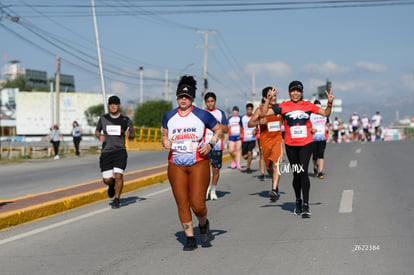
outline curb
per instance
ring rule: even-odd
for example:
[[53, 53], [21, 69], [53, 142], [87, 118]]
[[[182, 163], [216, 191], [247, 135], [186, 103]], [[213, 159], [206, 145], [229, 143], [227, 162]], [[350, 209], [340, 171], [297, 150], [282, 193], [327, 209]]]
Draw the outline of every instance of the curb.
[[[108, 199], [107, 192], [107, 187], [104, 187], [90, 191], [62, 198], [12, 211], [6, 212], [0, 214], [0, 230], [2, 230], [18, 225], [32, 221], [62, 212], [100, 201]], [[168, 179], [167, 171], [166, 171], [135, 179], [124, 182], [123, 194], [156, 184], [159, 184]], [[223, 163], [227, 162], [232, 159], [230, 155], [223, 155]]]

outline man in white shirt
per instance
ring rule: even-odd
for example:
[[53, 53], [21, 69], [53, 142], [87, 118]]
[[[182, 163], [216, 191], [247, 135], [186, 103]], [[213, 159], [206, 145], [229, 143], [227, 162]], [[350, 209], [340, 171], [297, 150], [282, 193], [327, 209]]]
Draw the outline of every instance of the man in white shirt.
[[381, 129], [382, 117], [379, 112], [378, 110], [374, 116], [373, 116], [371, 120], [372, 124], [375, 128], [375, 135], [378, 136], [376, 137], [381, 136]]

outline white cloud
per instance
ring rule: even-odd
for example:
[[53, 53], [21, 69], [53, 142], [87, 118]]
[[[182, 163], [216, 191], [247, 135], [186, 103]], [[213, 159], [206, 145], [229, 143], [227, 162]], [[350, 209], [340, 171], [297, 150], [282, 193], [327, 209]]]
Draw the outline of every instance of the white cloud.
[[355, 66], [360, 69], [372, 72], [382, 72], [386, 71], [386, 67], [383, 65], [370, 62], [362, 61], [355, 63]]
[[304, 65], [301, 69], [301, 71], [312, 75], [319, 76], [329, 77], [334, 75], [346, 73], [350, 71], [350, 68], [344, 66], [340, 66], [336, 64], [331, 61], [326, 61], [325, 63], [321, 65], [317, 64], [312, 64]]
[[250, 74], [254, 72], [255, 72], [256, 75], [262, 74], [267, 75], [269, 75], [273, 77], [284, 77], [288, 76], [291, 72], [292, 70], [290, 66], [285, 63], [281, 62], [277, 61], [279, 62], [267, 63], [250, 63], [245, 66], [245, 71]]
[[128, 95], [129, 90], [126, 84], [118, 81], [114, 81], [110, 83], [110, 86], [111, 88], [108, 94], [109, 95], [114, 94], [120, 97], [124, 97], [127, 95]]

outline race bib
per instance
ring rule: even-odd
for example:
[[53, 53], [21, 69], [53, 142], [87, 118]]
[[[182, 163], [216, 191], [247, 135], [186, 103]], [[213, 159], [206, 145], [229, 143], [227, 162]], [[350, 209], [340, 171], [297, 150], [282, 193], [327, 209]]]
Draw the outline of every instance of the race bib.
[[316, 130], [317, 130], [315, 134], [320, 135], [324, 135], [325, 133], [325, 127], [317, 127]]
[[108, 135], [119, 136], [121, 135], [121, 126], [119, 125], [107, 125], [106, 127], [106, 131]]
[[269, 132], [276, 132], [281, 130], [280, 126], [280, 122], [278, 121], [272, 121], [274, 122], [269, 122], [267, 123], [267, 127]]
[[307, 130], [306, 126], [292, 126], [290, 129], [292, 139], [293, 138], [306, 138], [307, 136]]
[[173, 141], [172, 144], [172, 150], [176, 153], [191, 153], [193, 152], [192, 145], [193, 144], [191, 140], [181, 140], [177, 141]]
[[236, 125], [231, 126], [231, 134], [234, 135], [239, 135], [240, 133], [240, 127], [238, 124]]
[[252, 137], [254, 136], [253, 134], [253, 130], [254, 132], [255, 128], [248, 128], [246, 129], [245, 130], [245, 137]]

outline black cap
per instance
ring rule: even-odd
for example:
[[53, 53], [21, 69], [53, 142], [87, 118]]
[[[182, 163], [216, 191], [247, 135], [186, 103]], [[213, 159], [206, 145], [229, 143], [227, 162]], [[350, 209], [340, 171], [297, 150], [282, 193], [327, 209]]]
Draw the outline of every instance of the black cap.
[[178, 97], [182, 95], [186, 95], [192, 97], [190, 98], [195, 98], [196, 94], [196, 80], [191, 76], [185, 75], [181, 77], [179, 82], [177, 86], [176, 96]]
[[110, 97], [109, 97], [108, 101], [108, 105], [114, 104], [116, 105], [120, 104], [120, 100], [119, 97], [118, 97], [114, 95]]
[[177, 89], [176, 96], [178, 97], [184, 95], [190, 96], [191, 98], [195, 98], [196, 92], [195, 87], [186, 84], [182, 84], [177, 87]]
[[296, 81], [292, 81], [289, 85], [289, 91], [294, 90], [300, 90], [298, 91], [303, 92], [303, 85], [300, 81], [294, 80]]

